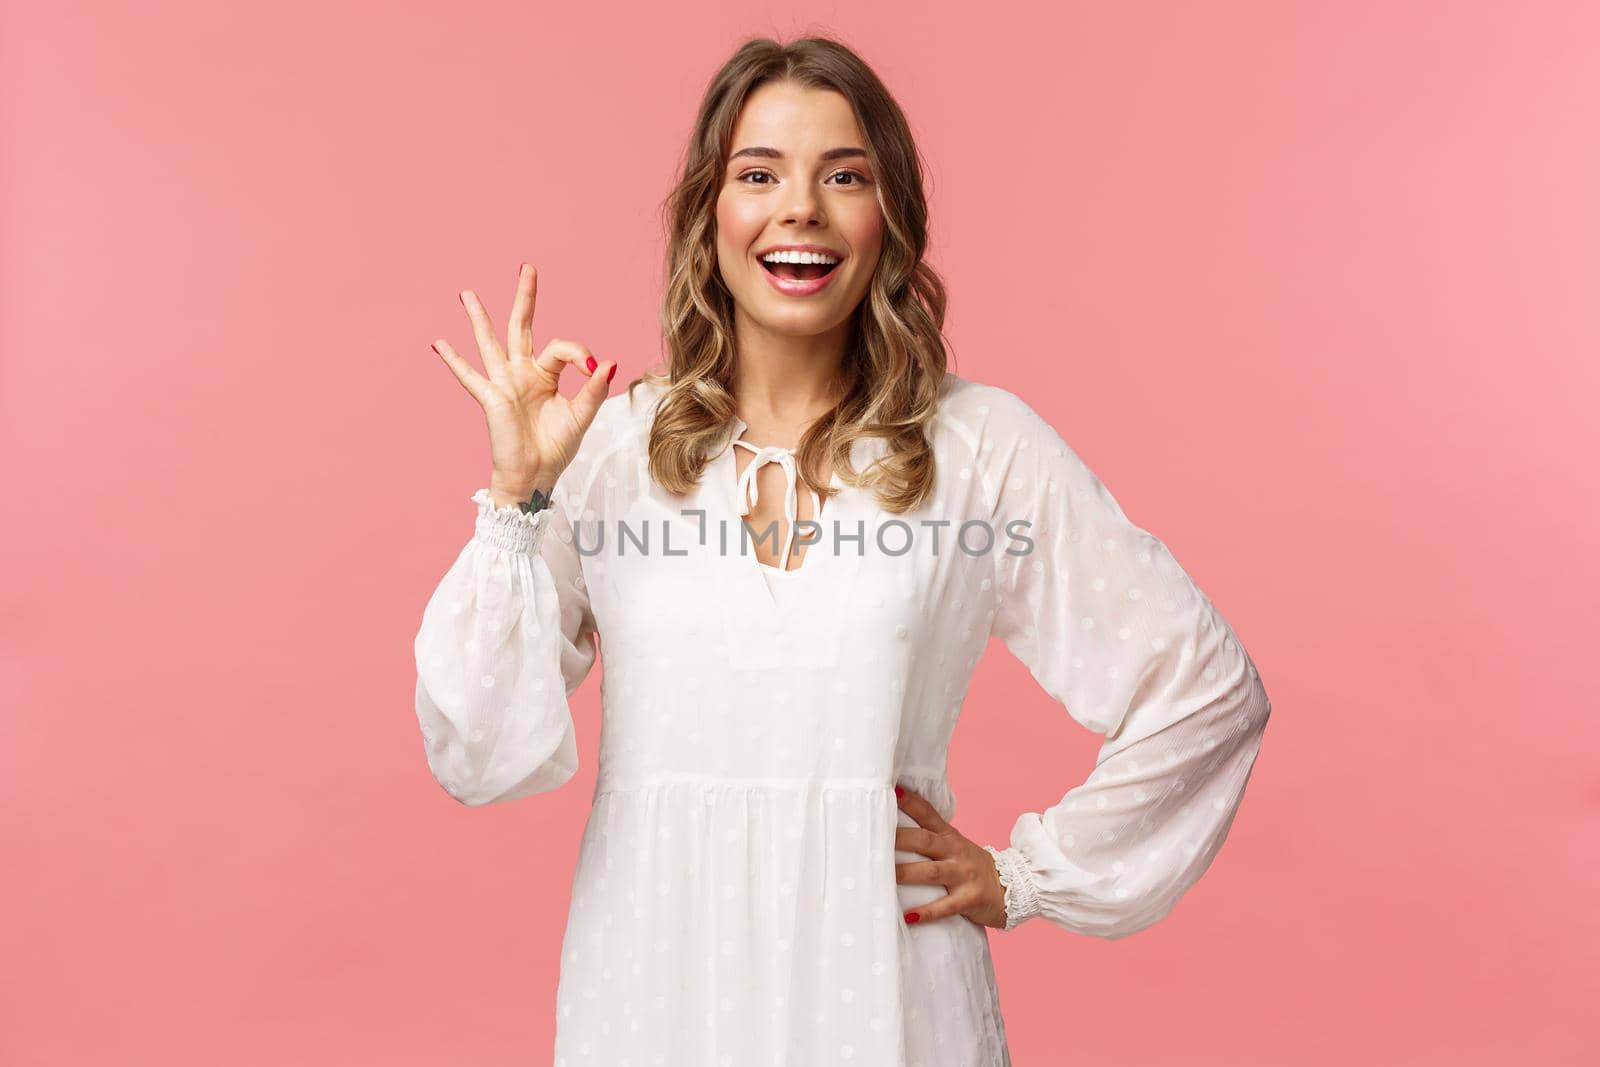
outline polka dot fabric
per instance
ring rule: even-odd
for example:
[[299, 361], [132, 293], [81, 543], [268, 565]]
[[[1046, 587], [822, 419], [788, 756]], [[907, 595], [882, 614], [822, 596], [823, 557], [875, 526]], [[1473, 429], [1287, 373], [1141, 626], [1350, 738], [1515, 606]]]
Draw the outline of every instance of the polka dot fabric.
[[[824, 504], [818, 539], [793, 571], [773, 581], [743, 537], [733, 443], [748, 428], [736, 417], [697, 489], [680, 499], [648, 478], [646, 445], [658, 387], [608, 398], [556, 489], [554, 507], [531, 517], [475, 492], [475, 530], [427, 604], [416, 640], [416, 708], [433, 777], [464, 805], [505, 802], [560, 787], [577, 771], [576, 740], [567, 698], [603, 658], [600, 758], [561, 950], [554, 1063], [559, 1067], [702, 1067], [854, 1063], [908, 1067], [1001, 1067], [1010, 1063], [985, 929], [960, 916], [907, 925], [902, 914], [944, 894], [943, 887], [897, 884], [893, 864], [922, 858], [894, 848], [895, 827], [916, 825], [895, 804], [895, 784], [918, 790], [948, 819], [957, 807], [944, 764], [972, 673], [991, 636], [998, 636], [1080, 723], [1107, 736], [1093, 775], [1047, 811], [1020, 816], [1005, 847], [990, 846], [1006, 884], [1007, 929], [1037, 915], [1073, 931], [1117, 938], [1160, 919], [1213, 859], [1241, 799], [1269, 709], [1264, 690], [1239, 641], [1159, 541], [1135, 526], [1053, 430], [1011, 392], [947, 375], [930, 435], [941, 473], [933, 497], [914, 513], [887, 515], [868, 492], [846, 486]], [[858, 471], [883, 454], [883, 441], [861, 441], [851, 456]], [[1030, 521], [1031, 553], [1007, 530], [1012, 520]]]
[[1034, 553], [1000, 558], [996, 579], [1000, 601], [992, 630], [1080, 724], [1106, 737], [1089, 778], [1043, 813], [1025, 813], [1016, 820], [1007, 849], [990, 848], [1007, 889], [1008, 930], [1040, 913], [1066, 929], [1115, 940], [1163, 918], [1209, 864], [1227, 834], [1259, 750], [1271, 706], [1256, 668], [1231, 628], [1159, 539], [1130, 522], [1110, 492], [1045, 420], [1013, 398], [1004, 401], [1006, 433], [991, 451], [1004, 513], [1034, 515]]

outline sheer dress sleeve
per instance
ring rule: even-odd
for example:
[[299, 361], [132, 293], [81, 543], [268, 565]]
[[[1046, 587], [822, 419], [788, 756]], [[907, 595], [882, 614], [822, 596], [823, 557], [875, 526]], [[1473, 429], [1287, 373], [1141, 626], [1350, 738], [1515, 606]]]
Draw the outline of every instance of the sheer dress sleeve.
[[414, 644], [417, 672], [415, 704], [431, 775], [448, 794], [468, 807], [508, 801], [556, 789], [574, 776], [578, 763], [574, 725], [568, 702], [597, 659], [596, 629], [569, 518], [559, 502], [529, 516], [513, 505], [495, 508], [487, 487], [471, 495], [477, 509], [473, 533], [427, 602]]
[[[1091, 773], [1050, 808], [1017, 817], [1007, 847], [988, 846], [1004, 886], [1008, 930], [1037, 915], [1068, 930], [1114, 940], [1160, 921], [1210, 865], [1229, 831], [1261, 744], [1271, 705], [1254, 665], [1234, 631], [1159, 539], [1130, 521], [1109, 490], [1042, 417], [1010, 393], [989, 404], [990, 467], [999, 486], [993, 519], [999, 540], [1022, 554], [995, 553], [997, 606], [991, 630], [1078, 723], [1105, 737]], [[1031, 521], [1021, 532], [1033, 545], [1008, 539], [1007, 522]]]

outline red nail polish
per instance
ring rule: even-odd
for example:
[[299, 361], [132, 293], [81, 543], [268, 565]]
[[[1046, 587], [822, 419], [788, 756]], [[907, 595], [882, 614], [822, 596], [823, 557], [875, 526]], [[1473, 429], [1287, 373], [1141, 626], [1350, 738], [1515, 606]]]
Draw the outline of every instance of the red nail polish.
[[897, 797], [903, 797], [903, 790], [901, 786], [897, 785], [895, 787], [895, 793]]
[[587, 357], [586, 362], [586, 369], [592, 374], [595, 370], [597, 366], [597, 362], [592, 355]]
[[608, 372], [607, 379], [606, 378], [608, 385], [614, 377], [617, 369], [617, 367], [614, 363]]
[[905, 914], [905, 921], [909, 924], [913, 924], [919, 921], [920, 917], [918, 912], [913, 911]]

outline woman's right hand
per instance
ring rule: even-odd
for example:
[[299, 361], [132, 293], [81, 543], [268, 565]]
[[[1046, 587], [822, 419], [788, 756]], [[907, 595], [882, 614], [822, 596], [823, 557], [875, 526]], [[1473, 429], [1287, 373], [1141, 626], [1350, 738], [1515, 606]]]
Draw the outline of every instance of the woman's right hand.
[[[504, 348], [500, 344], [489, 315], [471, 290], [459, 294], [468, 314], [487, 376], [479, 374], [441, 338], [432, 347], [483, 409], [489, 430], [493, 467], [490, 489], [498, 506], [527, 499], [536, 488], [548, 495], [573, 456], [604, 400], [616, 368], [615, 361], [596, 362], [586, 347], [574, 342], [555, 338], [535, 358], [532, 354], [532, 321], [536, 304], [537, 274], [532, 265], [522, 265]], [[571, 400], [558, 392], [560, 373], [568, 363], [578, 366], [589, 378]]]

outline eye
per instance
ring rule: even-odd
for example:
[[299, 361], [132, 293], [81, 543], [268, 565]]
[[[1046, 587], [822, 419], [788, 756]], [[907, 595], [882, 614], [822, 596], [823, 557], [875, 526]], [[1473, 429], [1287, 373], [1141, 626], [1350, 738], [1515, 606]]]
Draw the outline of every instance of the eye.
[[[770, 171], [762, 169], [753, 169], [741, 173], [736, 180], [747, 184], [772, 184], [771, 181], [754, 182], [745, 180], [759, 176], [776, 180]], [[851, 187], [866, 184], [867, 180], [865, 176], [853, 170], [841, 170], [832, 174], [829, 178], [849, 177], [855, 179], [848, 183], [839, 183]]]

